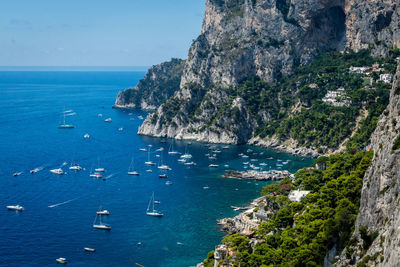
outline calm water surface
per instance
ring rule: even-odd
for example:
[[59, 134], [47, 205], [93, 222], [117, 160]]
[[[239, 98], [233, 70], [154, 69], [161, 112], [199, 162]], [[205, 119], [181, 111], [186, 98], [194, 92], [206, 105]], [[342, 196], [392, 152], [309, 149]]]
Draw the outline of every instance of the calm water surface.
[[[216, 219], [237, 214], [229, 206], [246, 204], [259, 195], [262, 186], [267, 183], [220, 178], [225, 168], [242, 169], [244, 160], [258, 165], [264, 161], [267, 165], [264, 169], [287, 169], [293, 172], [304, 166], [309, 165], [311, 161], [256, 148], [251, 153], [246, 146], [233, 146], [217, 155], [218, 169], [209, 169], [210, 160], [204, 155], [210, 152], [206, 144], [181, 142], [169, 140], [161, 144], [159, 139], [135, 135], [142, 121], [138, 116], [146, 116], [142, 111], [123, 111], [110, 109], [119, 90], [135, 85], [138, 80], [144, 76], [143, 72], [40, 72], [0, 72], [0, 237], [0, 266], [56, 266], [56, 257], [67, 257], [69, 266], [134, 266], [138, 263], [147, 266], [190, 266], [200, 262], [220, 241], [223, 236], [216, 224]], [[167, 179], [160, 179], [157, 167], [153, 167], [150, 174], [144, 164], [149, 154], [138, 150], [152, 144], [150, 157], [156, 164], [160, 161], [155, 150], [163, 146], [163, 162], [171, 167]], [[91, 228], [99, 206], [112, 213], [102, 220], [111, 225], [112, 230], [108, 232]], [[171, 145], [180, 152], [189, 151], [197, 165], [188, 167], [178, 162], [179, 156], [166, 153]], [[165, 214], [162, 218], [148, 217], [145, 213], [152, 191], [160, 202], [156, 208]], [[90, 171], [100, 165], [105, 168], [106, 181], [89, 177]], [[67, 122], [77, 127], [69, 130], [56, 128], [62, 120], [62, 110], [72, 110], [66, 118]], [[128, 176], [127, 172], [132, 158], [141, 176]], [[4, 206], [17, 204], [24, 206], [24, 212], [8, 211]], [[85, 169], [77, 172], [67, 170], [73, 160]], [[50, 173], [50, 169], [63, 167], [67, 174], [58, 176]], [[83, 251], [84, 247], [96, 248], [96, 253], [90, 253]], [[43, 170], [33, 174], [28, 172], [35, 167]], [[239, 153], [247, 153], [251, 158], [242, 159]], [[112, 118], [111, 124], [103, 121], [108, 117]], [[24, 172], [13, 178], [13, 172]], [[82, 137], [87, 133], [91, 136], [88, 140]], [[172, 185], [166, 185], [166, 180], [172, 181]]]

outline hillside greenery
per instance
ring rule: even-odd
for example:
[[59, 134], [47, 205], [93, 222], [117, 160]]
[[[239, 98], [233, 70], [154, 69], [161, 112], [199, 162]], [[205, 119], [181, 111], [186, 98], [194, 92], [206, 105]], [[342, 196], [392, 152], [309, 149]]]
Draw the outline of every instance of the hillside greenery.
[[[325, 170], [305, 168], [295, 174], [296, 178], [293, 182], [287, 179], [277, 184], [270, 185], [263, 188], [263, 194], [271, 201], [279, 202], [280, 209], [267, 222], [263, 222], [254, 234], [259, 242], [252, 246], [248, 237], [237, 234], [226, 236], [222, 241], [235, 252], [225, 260], [234, 266], [322, 266], [324, 258], [329, 249], [335, 245], [339, 252], [355, 240], [350, 240], [359, 208], [360, 198], [364, 174], [371, 163], [373, 152], [359, 152], [355, 154], [345, 153], [319, 159], [326, 166]], [[290, 184], [292, 188], [312, 191], [300, 202], [293, 202], [288, 199], [287, 192], [278, 190], [284, 184]], [[212, 251], [205, 262], [209, 264], [214, 260]], [[271, 192], [278, 192], [276, 196], [268, 194]], [[368, 240], [377, 237], [372, 235]], [[369, 237], [367, 232], [363, 235]], [[364, 241], [365, 246], [369, 243]]]

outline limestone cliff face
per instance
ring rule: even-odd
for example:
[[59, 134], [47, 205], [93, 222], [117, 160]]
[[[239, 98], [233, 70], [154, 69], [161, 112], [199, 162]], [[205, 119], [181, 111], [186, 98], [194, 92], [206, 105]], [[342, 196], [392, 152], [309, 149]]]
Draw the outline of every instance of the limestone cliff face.
[[[328, 51], [357, 50], [370, 47], [374, 55], [386, 55], [390, 49], [399, 44], [399, 4], [397, 0], [371, 0], [367, 1], [359, 0], [207, 0], [201, 34], [193, 43], [189, 50], [188, 57], [185, 63], [180, 83], [180, 88], [174, 95], [173, 99], [160, 107], [154, 114], [150, 114], [139, 129], [138, 134], [221, 143], [246, 143], [257, 138], [255, 131], [260, 120], [250, 115], [248, 104], [243, 99], [231, 95], [224, 89], [235, 87], [249, 77], [258, 77], [264, 81], [272, 83], [281, 76], [290, 74], [295, 66], [309, 63], [317, 55]], [[272, 113], [268, 110], [260, 110], [256, 116], [265, 122], [270, 120]], [[305, 153], [301, 150], [299, 154], [316, 155], [315, 147]], [[215, 119], [213, 115], [224, 109], [224, 116]], [[268, 140], [261, 141], [257, 144], [269, 144]], [[286, 150], [297, 150], [296, 146]], [[273, 144], [276, 148], [282, 144]], [[280, 96], [275, 96], [278, 103]]]
[[[355, 251], [350, 257], [343, 255], [338, 263], [339, 266], [346, 266], [365, 260], [368, 266], [398, 266], [400, 259], [400, 167], [400, 143], [395, 146], [396, 140], [400, 142], [400, 63], [399, 65], [391, 93], [390, 103], [384, 113], [379, 120], [378, 125], [372, 137], [372, 142], [375, 154], [371, 165], [364, 178], [359, 214], [356, 222], [355, 237], [358, 238], [358, 244], [352, 247]], [[375, 240], [365, 253], [358, 248], [364, 243], [359, 235], [359, 230], [361, 226], [366, 226], [371, 235], [374, 231], [378, 234]], [[365, 257], [368, 256], [373, 259], [369, 260]]]
[[370, 47], [375, 55], [379, 56], [387, 54], [388, 50], [395, 46], [400, 47], [400, 7], [398, 1], [386, 0], [370, 0], [366, 1], [362, 0], [350, 0], [346, 2], [345, 8], [346, 18], [346, 42], [347, 47], [356, 51]]
[[144, 78], [140, 80], [138, 84], [133, 88], [127, 89], [119, 93], [115, 102], [114, 108], [138, 108], [150, 110], [155, 109], [162, 104], [178, 90], [185, 61], [180, 59], [172, 59], [171, 61], [153, 66], [148, 70]]

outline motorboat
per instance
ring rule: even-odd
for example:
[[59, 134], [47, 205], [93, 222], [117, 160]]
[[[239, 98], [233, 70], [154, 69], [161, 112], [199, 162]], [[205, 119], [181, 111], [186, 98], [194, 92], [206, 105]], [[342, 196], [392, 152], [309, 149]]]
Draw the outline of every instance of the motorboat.
[[21, 211], [25, 210], [23, 209], [25, 208], [19, 205], [10, 205], [5, 207], [9, 210]]
[[110, 118], [108, 118], [103, 121], [107, 122], [112, 122], [112, 119]]
[[83, 168], [78, 165], [73, 165], [69, 167], [69, 170], [73, 170], [78, 171], [83, 170], [81, 169]]
[[63, 175], [64, 173], [64, 171], [60, 168], [56, 168], [58, 169], [53, 169], [49, 171], [54, 174]]
[[101, 211], [97, 211], [96, 214], [99, 215], [109, 215], [110, 214], [108, 210], [99, 210]]
[[101, 173], [93, 173], [89, 175], [91, 177], [101, 179], [99, 178], [103, 178], [102, 177]]
[[159, 178], [168, 178], [167, 174], [161, 174], [160, 173]]
[[210, 164], [209, 167], [218, 168], [219, 166], [220, 165], [214, 164]]
[[96, 250], [97, 249], [86, 247], [83, 249], [88, 252], [95, 252]]
[[172, 182], [170, 181], [166, 181], [166, 183], [164, 184], [168, 185], [172, 185]]
[[90, 135], [89, 134], [85, 134], [84, 137], [85, 139], [89, 139], [90, 137]]
[[61, 258], [57, 258], [56, 260], [58, 263], [65, 264], [67, 263], [67, 259], [65, 258], [59, 257]]

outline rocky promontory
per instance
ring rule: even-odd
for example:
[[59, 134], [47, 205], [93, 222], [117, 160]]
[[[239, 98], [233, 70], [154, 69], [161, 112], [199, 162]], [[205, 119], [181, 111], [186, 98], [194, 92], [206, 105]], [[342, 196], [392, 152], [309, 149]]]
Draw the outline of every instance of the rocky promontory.
[[153, 110], [162, 104], [175, 93], [179, 88], [185, 60], [172, 58], [171, 61], [165, 62], [151, 67], [147, 72], [144, 78], [140, 80], [138, 84], [134, 88], [130, 88], [118, 93], [117, 98], [113, 107], [116, 108], [140, 108], [146, 110]]

